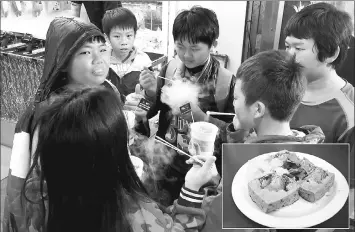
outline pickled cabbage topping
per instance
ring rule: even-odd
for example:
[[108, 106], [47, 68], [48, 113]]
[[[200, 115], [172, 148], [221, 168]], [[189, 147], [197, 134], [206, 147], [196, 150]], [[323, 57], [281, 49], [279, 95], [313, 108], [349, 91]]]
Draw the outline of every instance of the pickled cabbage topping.
[[277, 175], [279, 174], [274, 173], [273, 174], [269, 174], [259, 178], [260, 184], [260, 188], [262, 189], [266, 189], [270, 191], [276, 191], [276, 192], [281, 190], [288, 191], [291, 189], [293, 189], [297, 183], [296, 182], [294, 178], [295, 177], [290, 177], [289, 174]]

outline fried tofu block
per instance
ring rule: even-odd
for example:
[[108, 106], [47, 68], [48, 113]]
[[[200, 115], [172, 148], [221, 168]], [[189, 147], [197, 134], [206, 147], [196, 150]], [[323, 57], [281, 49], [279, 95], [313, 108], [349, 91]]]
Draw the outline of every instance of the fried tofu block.
[[263, 212], [268, 213], [275, 211], [281, 208], [292, 204], [298, 200], [300, 196], [298, 192], [299, 186], [297, 183], [286, 176], [282, 175], [272, 174], [265, 177], [258, 178], [253, 180], [248, 183], [248, 189], [250, 197]]
[[316, 167], [314, 171], [308, 176], [305, 179], [301, 185], [299, 191], [300, 196], [304, 199], [310, 202], [315, 202], [322, 198], [329, 190], [334, 184], [334, 177], [335, 177], [334, 173], [329, 172], [320, 168], [321, 167]]

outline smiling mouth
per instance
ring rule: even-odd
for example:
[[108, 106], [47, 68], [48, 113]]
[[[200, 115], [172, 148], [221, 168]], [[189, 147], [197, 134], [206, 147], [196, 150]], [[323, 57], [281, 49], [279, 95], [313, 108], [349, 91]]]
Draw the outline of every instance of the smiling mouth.
[[92, 73], [97, 76], [100, 76], [104, 74], [104, 69], [95, 69], [95, 71], [94, 69]]

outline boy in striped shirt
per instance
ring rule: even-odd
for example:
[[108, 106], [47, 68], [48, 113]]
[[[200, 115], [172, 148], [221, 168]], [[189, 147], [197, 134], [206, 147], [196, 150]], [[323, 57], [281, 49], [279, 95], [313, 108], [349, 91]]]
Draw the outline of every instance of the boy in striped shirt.
[[313, 124], [317, 125], [321, 128], [325, 135], [325, 143], [346, 143], [350, 144], [351, 184], [352, 188], [354, 184], [354, 168], [353, 164], [354, 150], [354, 87], [336, 73], [336, 68], [342, 64], [346, 57], [353, 29], [352, 21], [350, 15], [327, 3], [316, 3], [306, 7], [292, 16], [289, 20], [284, 30], [286, 38], [285, 43], [287, 51], [296, 55], [296, 59], [300, 62], [303, 67], [303, 73], [306, 77], [308, 82], [306, 92], [300, 105], [294, 115], [291, 121], [291, 127], [296, 127]]

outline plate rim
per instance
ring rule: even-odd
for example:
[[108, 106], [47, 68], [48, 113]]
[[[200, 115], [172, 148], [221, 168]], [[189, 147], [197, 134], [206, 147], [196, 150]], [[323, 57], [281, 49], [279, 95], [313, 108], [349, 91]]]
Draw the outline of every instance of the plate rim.
[[[255, 222], [264, 226], [275, 228], [281, 228], [285, 229], [290, 228], [290, 229], [311, 227], [319, 224], [329, 219], [339, 212], [342, 208], [346, 202], [349, 196], [349, 185], [346, 179], [342, 173], [336, 168], [331, 164], [325, 160], [319, 157], [309, 154], [303, 152], [291, 151], [293, 152], [307, 158], [311, 155], [312, 159], [316, 159], [320, 160], [333, 168], [337, 172], [333, 174], [335, 174], [339, 182], [344, 182], [341, 184], [346, 184], [347, 188], [334, 196], [338, 198], [335, 204], [331, 202], [334, 202], [334, 198], [320, 211], [315, 212], [301, 217], [291, 218], [282, 218], [282, 220], [278, 217], [273, 216], [259, 211], [258, 215], [263, 214], [264, 217], [253, 216], [255, 212], [254, 210], [248, 211], [250, 210], [245, 210], [246, 205], [242, 203], [244, 201], [236, 201], [237, 198], [235, 193], [239, 191], [233, 191], [239, 188], [233, 188], [233, 187], [239, 176], [243, 176], [247, 168], [248, 162], [261, 157], [270, 155], [278, 152], [270, 152], [259, 155], [249, 160], [245, 163], [242, 166], [236, 173], [234, 177], [232, 182], [231, 189], [232, 198], [235, 204], [242, 213], [251, 220]], [[308, 218], [312, 218], [312, 220], [304, 220]], [[239, 192], [241, 193], [244, 191], [240, 190]]]

